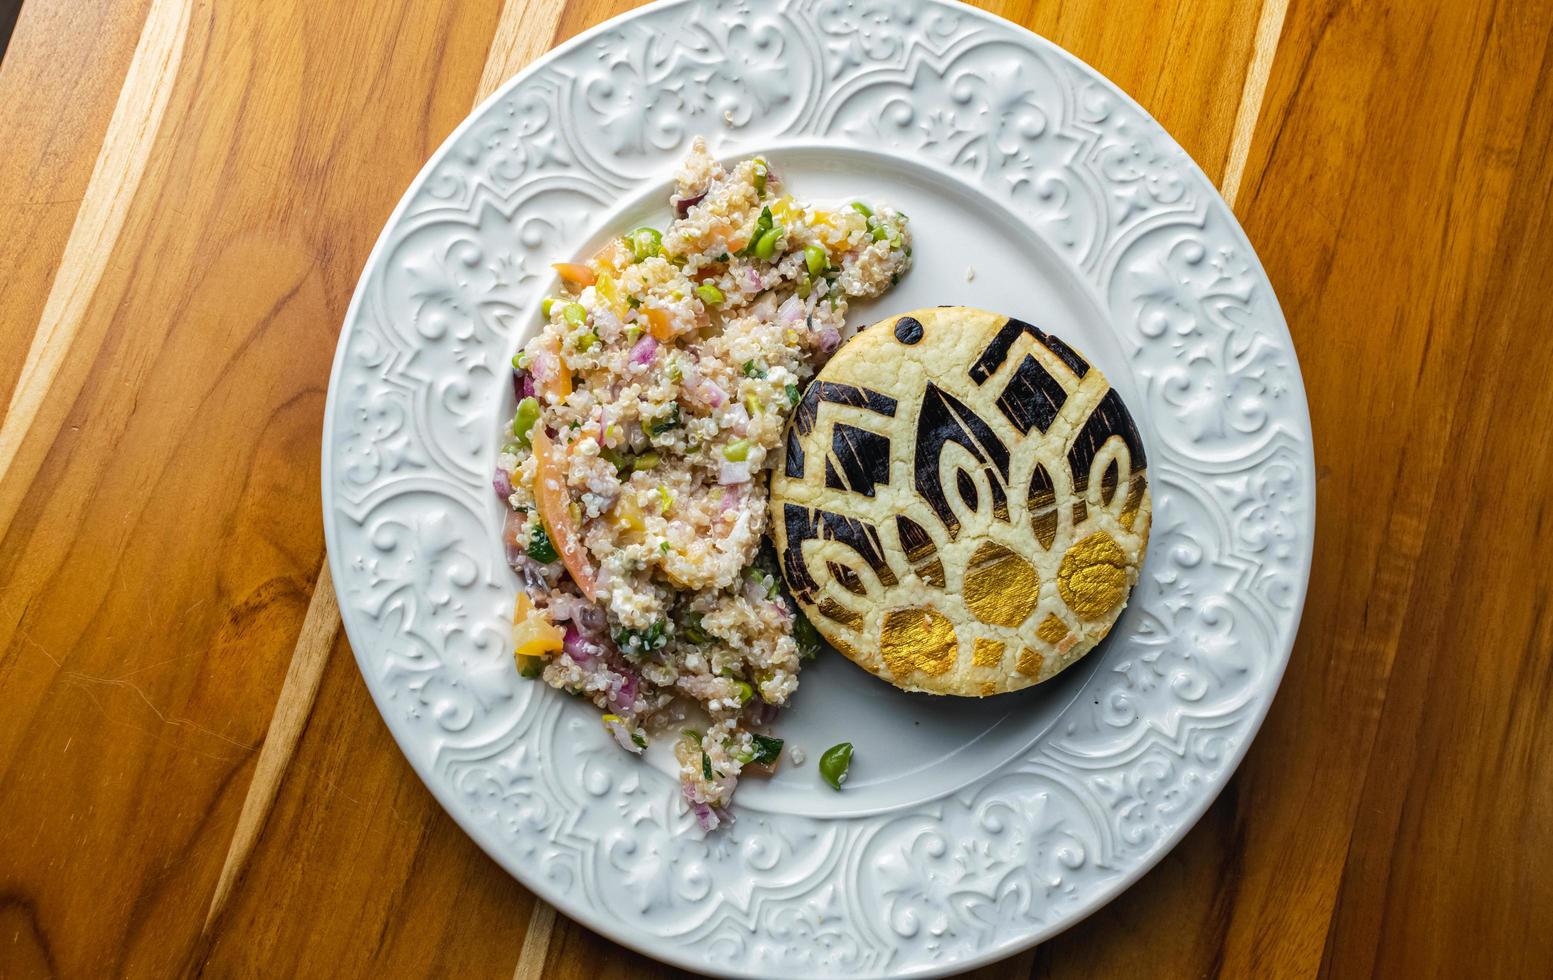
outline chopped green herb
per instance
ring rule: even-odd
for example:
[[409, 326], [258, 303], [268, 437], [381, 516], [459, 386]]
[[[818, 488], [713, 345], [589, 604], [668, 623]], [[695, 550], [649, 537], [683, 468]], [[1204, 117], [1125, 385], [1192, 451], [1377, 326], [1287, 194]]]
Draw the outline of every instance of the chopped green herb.
[[796, 384], [790, 383], [785, 386], [785, 391], [788, 402], [790, 406], [796, 406], [801, 398], [801, 394], [800, 390]]
[[865, 216], [865, 218], [871, 218], [875, 212], [867, 205], [861, 202], [854, 201], [851, 204], [852, 209]]
[[703, 750], [702, 755], [702, 770], [704, 778], [709, 781], [715, 779], [708, 755]]
[[812, 660], [821, 650], [822, 639], [818, 631], [802, 612], [796, 611], [793, 626], [793, 635], [801, 658], [805, 660]]
[[777, 761], [785, 744], [783, 739], [757, 734], [752, 734], [752, 740], [754, 751], [753, 761], [762, 764], [769, 765]]
[[542, 523], [535, 521], [532, 526], [530, 534], [530, 540], [526, 550], [529, 557], [542, 564], [549, 564], [555, 562], [558, 558], [558, 554], [547, 532]]
[[769, 168], [765, 160], [757, 156], [754, 160], [754, 174], [752, 183], [758, 195], [763, 197], [766, 193]]
[[725, 297], [721, 290], [714, 284], [709, 281], [698, 285], [695, 289], [696, 294], [708, 305], [719, 305], [725, 301]]
[[638, 630], [630, 628], [622, 628], [615, 633], [614, 638], [617, 646], [628, 656], [659, 649], [666, 645], [667, 639], [665, 634], [666, 620], [658, 620], [645, 630]]
[[650, 423], [648, 430], [651, 435], [660, 435], [682, 425], [680, 405], [676, 402], [671, 404], [669, 412]]

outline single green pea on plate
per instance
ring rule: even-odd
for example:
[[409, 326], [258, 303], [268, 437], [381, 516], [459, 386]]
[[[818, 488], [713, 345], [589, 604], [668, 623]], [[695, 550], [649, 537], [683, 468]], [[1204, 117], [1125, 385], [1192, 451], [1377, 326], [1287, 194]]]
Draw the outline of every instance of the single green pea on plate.
[[819, 763], [819, 769], [822, 779], [834, 789], [839, 791], [847, 778], [853, 754], [853, 745], [848, 741], [831, 747], [822, 754]]

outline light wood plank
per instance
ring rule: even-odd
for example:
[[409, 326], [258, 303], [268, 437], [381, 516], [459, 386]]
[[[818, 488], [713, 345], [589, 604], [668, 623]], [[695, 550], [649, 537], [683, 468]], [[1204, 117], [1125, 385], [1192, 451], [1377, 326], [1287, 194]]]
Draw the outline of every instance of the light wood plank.
[[[20, 488], [29, 481], [41, 456], [33, 454], [13, 481], [8, 479], [24, 440], [32, 429], [83, 324], [88, 304], [94, 295], [149, 160], [181, 63], [191, 16], [192, 0], [153, 0], [104, 139], [42, 313], [0, 426], [0, 525], [8, 525], [20, 500]], [[52, 434], [44, 430], [37, 439], [46, 446]]]

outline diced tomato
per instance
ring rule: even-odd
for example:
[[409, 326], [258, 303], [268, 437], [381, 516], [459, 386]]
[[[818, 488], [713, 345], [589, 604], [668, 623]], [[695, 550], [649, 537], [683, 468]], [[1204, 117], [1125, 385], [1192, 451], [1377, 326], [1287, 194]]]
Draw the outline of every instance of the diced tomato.
[[656, 307], [643, 307], [648, 323], [648, 332], [655, 339], [659, 341], [668, 341], [673, 335], [672, 322], [668, 312]]
[[576, 263], [553, 263], [553, 267], [557, 272], [562, 280], [580, 288], [595, 284], [596, 276], [594, 270], [587, 265]]

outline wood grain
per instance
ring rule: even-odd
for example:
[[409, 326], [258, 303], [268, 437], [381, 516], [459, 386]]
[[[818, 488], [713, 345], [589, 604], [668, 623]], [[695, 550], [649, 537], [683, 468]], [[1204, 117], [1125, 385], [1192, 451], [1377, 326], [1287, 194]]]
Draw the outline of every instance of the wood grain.
[[[678, 977], [535, 902], [456, 828], [399, 756], [359, 678], [323, 577], [317, 463], [323, 399], [336, 333], [365, 256], [402, 188], [470, 106], [545, 49], [629, 7], [609, 0], [358, 0], [211, 5], [177, 0], [27, 0], [0, 70], [0, 191], [8, 233], [0, 236], [0, 391], [10, 409], [0, 428], [0, 932], [0, 976], [211, 975]], [[1553, 186], [1553, 1], [1346, 4], [1340, 0], [1155, 0], [1129, 5], [997, 0], [990, 8], [1052, 38], [1121, 83], [1223, 184], [1278, 289], [1301, 356], [1318, 442], [1318, 553], [1299, 646], [1267, 724], [1239, 773], [1189, 837], [1134, 889], [1055, 940], [976, 976], [1553, 976], [1553, 775], [1541, 757], [1553, 729], [1553, 614], [1542, 570], [1553, 566], [1547, 499], [1553, 494], [1553, 347], [1540, 286], [1553, 252], [1546, 188]]]

